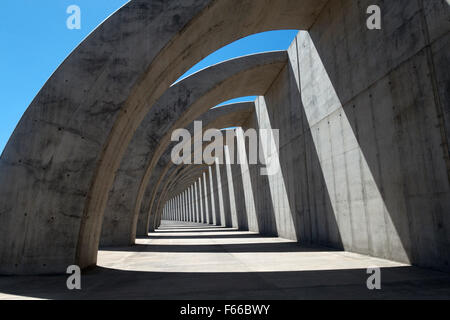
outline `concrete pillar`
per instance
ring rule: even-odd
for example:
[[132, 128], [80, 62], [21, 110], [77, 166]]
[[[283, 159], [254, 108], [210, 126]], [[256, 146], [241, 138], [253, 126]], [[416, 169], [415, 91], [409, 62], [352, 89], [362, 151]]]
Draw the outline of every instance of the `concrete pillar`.
[[185, 213], [186, 211], [185, 221], [188, 222], [189, 220], [189, 207], [188, 194], [188, 190], [190, 189], [186, 189], [185, 192]]
[[173, 201], [173, 219], [171, 220], [176, 221], [176, 199], [174, 196]]
[[231, 165], [231, 161], [229, 148], [226, 144], [224, 147], [225, 159], [225, 165], [227, 176], [228, 188], [230, 205], [231, 223], [233, 228], [239, 228], [237, 214], [236, 206], [236, 202], [234, 190], [234, 185], [232, 172]]
[[177, 221], [182, 221], [181, 216], [181, 194], [177, 196], [177, 200], [178, 214]]
[[201, 178], [198, 178], [198, 197], [199, 211], [200, 223], [205, 223], [204, 213], [203, 208], [203, 200], [204, 194], [202, 186], [202, 182]]
[[187, 201], [186, 192], [187, 192], [186, 189], [183, 193], [183, 197], [184, 201], [183, 199], [184, 207], [184, 220], [185, 222], [189, 221], [187, 219]]
[[225, 221], [225, 215], [223, 197], [222, 186], [222, 182], [221, 177], [219, 160], [216, 157], [216, 167], [217, 187], [217, 195], [219, 202], [220, 226], [224, 226], [226, 225]]
[[192, 195], [193, 193], [193, 188], [192, 184], [189, 188], [189, 202], [190, 218], [190, 222], [194, 222], [194, 216], [193, 203], [193, 199]]
[[188, 190], [187, 188], [184, 192], [184, 197], [185, 201], [184, 199], [185, 205], [185, 221], [188, 222], [189, 220], [189, 215], [188, 198]]
[[172, 216], [171, 220], [174, 221], [175, 219], [175, 202], [174, 197], [171, 201], [172, 205], [172, 207], [171, 214]]
[[238, 128], [236, 131], [236, 135], [238, 154], [240, 166], [242, 183], [244, 192], [244, 196], [245, 208], [247, 216], [248, 230], [255, 232], [259, 232], [259, 227], [256, 213], [255, 202], [253, 192], [253, 188], [251, 180], [247, 154], [243, 132], [242, 128]]
[[190, 187], [188, 187], [186, 191], [186, 202], [187, 216], [187, 220], [185, 221], [190, 222], [191, 222], [190, 217]]
[[194, 198], [193, 196], [194, 192], [194, 187], [195, 186], [191, 185], [190, 190], [190, 204], [191, 218], [191, 222], [195, 222], [195, 213]]
[[195, 189], [194, 185], [191, 185], [190, 199], [191, 203], [191, 221], [194, 222], [195, 222], [195, 211], [194, 194]]
[[225, 227], [230, 228], [232, 227], [232, 222], [230, 206], [230, 197], [228, 185], [228, 177], [227, 170], [225, 162], [225, 157], [223, 161], [223, 162], [219, 167], [220, 174], [221, 176], [221, 185], [223, 202], [224, 216], [225, 222], [224, 220], [223, 224]]
[[194, 198], [195, 215], [195, 222], [198, 223], [199, 223], [200, 219], [199, 221], [198, 199], [198, 189], [196, 181], [194, 184]]
[[204, 171], [203, 176], [204, 195], [204, 207], [206, 220], [205, 223], [210, 224], [210, 213], [208, 203], [208, 192], [207, 183], [206, 174]]
[[178, 221], [179, 219], [179, 199], [177, 195], [175, 198], [175, 221]]
[[184, 202], [184, 191], [183, 191], [180, 196], [181, 196], [181, 221], [185, 222], [185, 217]]
[[213, 181], [213, 173], [212, 168], [210, 165], [208, 168], [209, 177], [210, 189], [210, 198], [209, 196], [210, 204], [210, 208], [212, 219], [212, 223], [213, 225], [217, 225], [216, 213], [215, 206], [214, 186]]

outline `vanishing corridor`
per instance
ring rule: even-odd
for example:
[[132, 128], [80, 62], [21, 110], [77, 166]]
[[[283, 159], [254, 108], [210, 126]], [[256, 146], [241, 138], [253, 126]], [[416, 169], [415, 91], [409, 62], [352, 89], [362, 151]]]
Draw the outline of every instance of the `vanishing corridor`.
[[[134, 247], [109, 248], [99, 251], [99, 267], [82, 275], [82, 291], [70, 291], [65, 287], [66, 276], [0, 277], [0, 299], [16, 298], [71, 299], [184, 299], [192, 300], [203, 299], [323, 299], [412, 298], [440, 298], [450, 295], [450, 278], [448, 274], [413, 267], [385, 260], [347, 252], [342, 252], [320, 247], [303, 247], [292, 241], [279, 238], [263, 237], [255, 233], [237, 231], [233, 229], [201, 224], [170, 221], [163, 221], [161, 227], [144, 239], [139, 239]], [[383, 291], [369, 291], [366, 286], [367, 267], [382, 267]]]

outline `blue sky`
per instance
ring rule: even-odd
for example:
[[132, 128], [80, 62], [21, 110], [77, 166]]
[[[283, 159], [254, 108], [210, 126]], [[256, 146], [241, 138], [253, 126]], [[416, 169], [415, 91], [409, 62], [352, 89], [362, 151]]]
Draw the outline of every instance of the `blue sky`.
[[[123, 0], [1, 0], [0, 7], [0, 152], [4, 147], [23, 113], [49, 77], [77, 45], [93, 30], [103, 21], [128, 1]], [[287, 49], [297, 31], [277, 31], [255, 35], [235, 42], [209, 56], [193, 67], [187, 74], [192, 73], [210, 65], [235, 57], [258, 52]], [[66, 26], [66, 21], [69, 16], [66, 12], [67, 7], [73, 4], [78, 5], [81, 9], [81, 30], [69, 30]], [[254, 97], [240, 99], [237, 101], [246, 101]]]

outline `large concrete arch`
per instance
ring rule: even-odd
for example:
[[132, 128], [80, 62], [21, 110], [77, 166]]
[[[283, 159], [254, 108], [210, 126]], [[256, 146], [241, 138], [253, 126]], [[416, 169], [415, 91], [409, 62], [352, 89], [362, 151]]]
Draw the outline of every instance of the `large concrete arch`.
[[[3, 153], [0, 171], [1, 179], [6, 182], [0, 191], [1, 208], [2, 241], [1, 254], [3, 261], [1, 273], [43, 273], [62, 272], [66, 266], [75, 263], [83, 267], [94, 265], [108, 193], [128, 144], [148, 110], [181, 74], [212, 51], [244, 36], [266, 30], [291, 28], [309, 29], [326, 1], [309, 0], [268, 2], [264, 1], [211, 0], [193, 1], [158, 1], [132, 0], [100, 26], [69, 56], [48, 81], [25, 113]], [[23, 228], [28, 228], [27, 236], [15, 237], [10, 234], [22, 234]], [[29, 135], [33, 139], [23, 139]]]
[[[299, 100], [291, 108], [302, 107], [298, 114], [305, 113], [306, 133], [314, 127], [313, 139], [303, 139], [314, 147], [324, 141], [337, 143], [338, 151], [331, 146], [328, 160], [318, 155], [312, 162], [319, 175], [324, 175], [328, 183], [334, 184], [338, 175], [348, 181], [360, 181], [357, 192], [367, 187], [376, 192], [368, 199], [357, 199], [359, 206], [370, 206], [370, 210], [360, 210], [368, 216], [351, 218], [352, 189], [350, 185], [341, 194], [332, 186], [336, 215], [346, 221], [338, 226], [351, 250], [394, 259], [407, 260], [422, 266], [448, 270], [448, 205], [450, 162], [448, 147], [449, 130], [447, 57], [449, 30], [447, 1], [375, 1], [386, 9], [386, 23], [382, 31], [369, 31], [365, 25], [366, 7], [374, 1], [282, 0], [278, 1], [252, 0], [149, 1], [132, 0], [94, 32], [69, 56], [48, 81], [23, 116], [0, 158], [0, 272], [9, 274], [64, 272], [68, 265], [77, 264], [84, 268], [95, 264], [104, 210], [115, 175], [132, 138], [145, 116], [176, 79], [193, 64], [216, 49], [243, 36], [262, 31], [285, 28], [309, 30], [308, 36], [297, 38], [291, 49], [292, 81], [284, 81]], [[360, 246], [361, 240], [373, 240], [369, 231], [353, 237], [354, 229], [363, 225], [375, 228], [379, 224], [385, 228], [380, 237], [387, 238], [368, 249]], [[356, 169], [343, 160], [347, 146], [350, 141], [359, 159], [367, 160], [361, 173], [346, 169]], [[345, 130], [341, 142], [331, 130]], [[362, 131], [365, 120], [371, 123], [370, 134]], [[295, 203], [304, 215], [309, 209], [306, 205]], [[186, 119], [179, 118], [174, 125], [181, 128]], [[374, 110], [373, 105], [379, 105], [381, 112]], [[367, 201], [376, 199], [377, 207]], [[366, 185], [366, 176], [374, 178]], [[418, 144], [413, 146], [409, 138]]]

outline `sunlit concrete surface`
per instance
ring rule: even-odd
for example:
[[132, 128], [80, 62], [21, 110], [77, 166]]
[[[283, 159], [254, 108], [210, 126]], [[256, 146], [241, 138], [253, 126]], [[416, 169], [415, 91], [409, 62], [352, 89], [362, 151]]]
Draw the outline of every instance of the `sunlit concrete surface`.
[[[450, 278], [448, 274], [423, 269], [385, 260], [352, 253], [335, 251], [326, 248], [301, 246], [294, 242], [279, 238], [263, 237], [251, 232], [243, 232], [228, 228], [191, 223], [163, 221], [162, 226], [147, 238], [138, 240], [136, 246], [125, 248], [108, 248], [99, 252], [99, 267], [82, 274], [82, 291], [69, 291], [66, 287], [66, 276], [40, 276], [0, 277], [0, 299], [195, 299], [368, 299], [450, 299]], [[381, 267], [382, 289], [377, 291], [367, 290], [367, 267]]]

